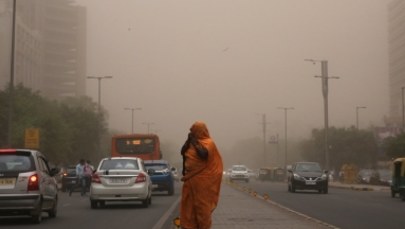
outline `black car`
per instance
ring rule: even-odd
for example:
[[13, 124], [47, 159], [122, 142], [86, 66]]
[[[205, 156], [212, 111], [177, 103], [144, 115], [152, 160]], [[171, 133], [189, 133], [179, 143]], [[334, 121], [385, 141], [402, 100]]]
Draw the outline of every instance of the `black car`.
[[76, 185], [77, 184], [76, 167], [74, 166], [69, 166], [65, 168], [63, 174], [61, 181], [61, 190], [64, 192], [69, 191], [71, 187]]
[[296, 190], [316, 190], [320, 193], [328, 194], [328, 171], [322, 171], [321, 167], [320, 167], [319, 163], [315, 162], [295, 162], [288, 171], [288, 191], [292, 192], [296, 192]]

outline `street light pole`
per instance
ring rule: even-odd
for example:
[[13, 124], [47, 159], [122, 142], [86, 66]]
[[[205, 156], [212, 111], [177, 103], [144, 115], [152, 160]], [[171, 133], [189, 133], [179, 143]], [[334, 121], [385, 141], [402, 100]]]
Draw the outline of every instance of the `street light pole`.
[[124, 108], [124, 110], [131, 110], [131, 134], [135, 133], [134, 132], [134, 112], [135, 110], [139, 110], [143, 109], [138, 107], [136, 108]]
[[153, 122], [144, 122], [141, 124], [147, 125], [147, 132], [149, 135], [150, 131], [150, 126], [154, 124]]
[[284, 167], [286, 170], [287, 166], [287, 158], [288, 160], [287, 154], [288, 156], [287, 151], [287, 112], [288, 110], [292, 110], [295, 108], [293, 107], [278, 107], [278, 109], [280, 109], [284, 110], [284, 115], [285, 115], [284, 119], [285, 127], [284, 134], [285, 132], [285, 154]]
[[314, 64], [317, 62], [321, 62], [321, 76], [314, 76], [317, 78], [321, 78], [323, 99], [324, 99], [324, 129], [325, 133], [324, 140], [325, 160], [325, 169], [329, 170], [329, 155], [328, 134], [328, 129], [329, 125], [328, 116], [328, 80], [331, 79], [338, 79], [340, 78], [335, 76], [329, 77], [328, 74], [328, 61], [326, 60], [322, 60], [306, 59], [303, 61], [308, 61], [314, 63]]
[[356, 127], [358, 131], [359, 127], [359, 109], [364, 109], [367, 107], [363, 106], [356, 106]]
[[402, 93], [402, 132], [404, 132], [405, 130], [405, 118], [404, 113], [405, 113], [404, 98], [404, 91], [405, 87], [401, 87]]
[[9, 93], [9, 99], [8, 120], [8, 132], [7, 143], [10, 148], [12, 147], [12, 139], [13, 131], [12, 124], [13, 120], [14, 98], [14, 80], [15, 58], [15, 51], [16, 21], [16, 0], [13, 0], [12, 25], [11, 51], [10, 72]]
[[100, 115], [101, 111], [101, 80], [104, 79], [109, 79], [113, 77], [111, 76], [103, 76], [99, 77], [93, 76], [87, 76], [87, 79], [97, 79], [98, 81], [98, 112]]

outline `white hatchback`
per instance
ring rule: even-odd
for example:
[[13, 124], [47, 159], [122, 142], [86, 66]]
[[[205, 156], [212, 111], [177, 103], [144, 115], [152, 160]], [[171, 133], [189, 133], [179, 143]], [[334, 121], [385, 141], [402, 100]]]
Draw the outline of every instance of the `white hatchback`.
[[104, 206], [106, 201], [140, 201], [143, 207], [147, 207], [151, 204], [152, 198], [152, 183], [149, 175], [144, 166], [142, 159], [134, 157], [111, 157], [102, 159], [93, 175], [90, 190], [90, 198], [91, 208], [96, 208], [99, 206]]

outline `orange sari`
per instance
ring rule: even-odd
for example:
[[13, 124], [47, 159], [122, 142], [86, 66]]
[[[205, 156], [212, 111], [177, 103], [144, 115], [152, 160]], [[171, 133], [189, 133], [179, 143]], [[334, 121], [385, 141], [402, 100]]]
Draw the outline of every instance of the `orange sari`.
[[216, 207], [219, 199], [223, 170], [222, 158], [214, 142], [210, 137], [205, 123], [199, 121], [194, 123], [190, 129], [190, 132], [197, 138], [198, 142], [208, 150], [208, 159], [201, 159], [197, 154], [195, 147], [191, 145], [184, 154], [185, 158], [184, 168], [185, 173], [182, 179], [183, 183], [182, 196], [180, 210], [180, 217], [181, 227], [185, 229], [210, 229], [212, 224], [211, 215]]

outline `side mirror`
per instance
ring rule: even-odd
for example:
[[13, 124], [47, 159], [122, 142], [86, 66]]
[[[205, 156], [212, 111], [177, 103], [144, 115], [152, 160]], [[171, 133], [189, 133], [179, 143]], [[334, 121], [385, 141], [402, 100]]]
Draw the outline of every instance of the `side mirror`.
[[150, 175], [153, 175], [155, 172], [155, 170], [153, 169], [147, 169], [147, 173]]
[[50, 176], [54, 176], [58, 174], [59, 174], [60, 169], [56, 168], [51, 168], [50, 172]]

